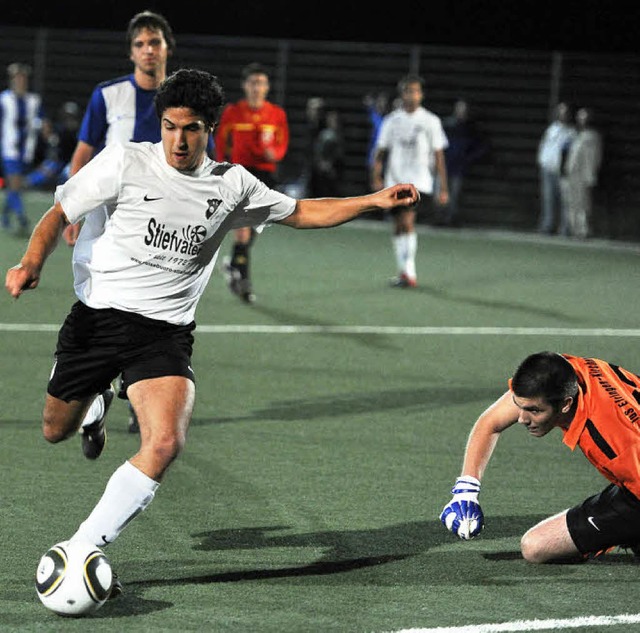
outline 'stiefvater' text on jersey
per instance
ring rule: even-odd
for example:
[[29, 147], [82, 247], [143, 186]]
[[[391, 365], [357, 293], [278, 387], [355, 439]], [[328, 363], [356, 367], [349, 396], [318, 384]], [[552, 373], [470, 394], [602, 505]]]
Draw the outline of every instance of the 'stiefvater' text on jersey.
[[100, 205], [106, 205], [108, 218], [104, 224], [86, 222], [73, 253], [74, 288], [79, 299], [92, 308], [114, 308], [177, 324], [193, 322], [198, 301], [211, 275], [221, 242], [228, 231], [243, 226], [254, 226], [260, 231], [266, 224], [284, 219], [292, 213], [296, 203], [294, 199], [268, 188], [240, 165], [214, 162], [205, 156], [203, 164], [195, 172], [183, 173], [167, 165], [161, 143], [116, 143], [106, 147], [56, 192], [56, 200], [60, 202], [69, 221], [74, 224]]

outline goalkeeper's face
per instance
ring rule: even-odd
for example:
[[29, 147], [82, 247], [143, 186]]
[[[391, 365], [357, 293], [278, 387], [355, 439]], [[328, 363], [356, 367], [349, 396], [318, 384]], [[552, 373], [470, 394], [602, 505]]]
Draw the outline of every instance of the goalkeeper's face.
[[[518, 416], [518, 422], [526, 427], [529, 433], [536, 437], [541, 437], [550, 432], [553, 428], [567, 426], [566, 416], [570, 408], [571, 402], [566, 402], [560, 407], [554, 406], [545, 399], [541, 397], [531, 398], [520, 397], [512, 393], [513, 402], [519, 411]], [[572, 401], [569, 397], [568, 401]]]

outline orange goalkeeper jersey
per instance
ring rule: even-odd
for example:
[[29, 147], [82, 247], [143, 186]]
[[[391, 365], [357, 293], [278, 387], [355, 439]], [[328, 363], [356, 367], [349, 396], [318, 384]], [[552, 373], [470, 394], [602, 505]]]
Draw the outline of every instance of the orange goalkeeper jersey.
[[577, 374], [580, 388], [576, 413], [568, 429], [563, 431], [563, 441], [572, 451], [578, 445], [589, 461], [610, 481], [627, 489], [640, 500], [640, 377], [618, 366], [599, 359], [576, 357], [564, 354], [565, 358], [570, 362]]
[[[216, 150], [216, 160], [236, 163], [246, 167], [274, 173], [278, 162], [283, 159], [287, 151], [289, 142], [289, 132], [286, 114], [282, 108], [268, 101], [260, 108], [251, 108], [245, 99], [235, 103], [227, 105], [222, 114], [215, 138]], [[268, 160], [264, 153], [268, 147], [273, 154], [273, 160]]]

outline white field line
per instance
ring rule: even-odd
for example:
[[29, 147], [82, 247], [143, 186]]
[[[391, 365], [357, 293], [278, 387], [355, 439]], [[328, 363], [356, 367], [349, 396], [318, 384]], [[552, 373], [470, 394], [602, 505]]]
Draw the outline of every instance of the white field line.
[[[410, 335], [417, 336], [432, 335], [517, 336], [627, 337], [633, 338], [640, 337], [640, 329], [535, 327], [503, 327], [495, 326], [477, 327], [457, 326], [447, 327], [425, 326], [369, 326], [347, 325], [246, 325], [225, 324], [221, 325], [198, 325], [195, 332], [206, 334], [327, 334], [352, 335], [364, 334], [385, 335]], [[0, 323], [0, 332], [57, 332], [62, 324], [10, 323]]]
[[402, 629], [393, 633], [493, 633], [538, 631], [567, 629], [584, 627], [624, 625], [634, 623], [640, 623], [640, 614], [624, 614], [611, 616], [588, 616], [563, 619], [531, 620], [523, 620], [499, 623], [478, 624], [454, 627], [420, 628]]

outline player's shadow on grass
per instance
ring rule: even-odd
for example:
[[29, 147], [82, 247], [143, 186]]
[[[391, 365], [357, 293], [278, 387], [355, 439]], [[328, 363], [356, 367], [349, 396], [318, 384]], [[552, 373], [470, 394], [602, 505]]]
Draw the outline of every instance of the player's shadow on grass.
[[411, 289], [411, 292], [422, 293], [434, 298], [442, 300], [474, 307], [505, 310], [554, 319], [567, 323], [576, 323], [582, 320], [565, 313], [555, 310], [546, 309], [532, 303], [520, 303], [495, 299], [466, 296], [461, 294], [456, 294], [435, 285], [422, 285], [417, 288]]
[[[316, 319], [308, 315], [260, 304], [253, 305], [253, 310], [263, 315], [272, 319], [282, 325], [327, 327], [334, 327], [345, 325], [344, 323], [332, 323], [325, 320]], [[337, 337], [354, 341], [367, 348], [376, 349], [386, 351], [396, 349], [390, 337], [382, 333], [378, 334], [372, 333], [337, 333], [333, 332], [326, 334], [319, 332], [315, 336], [329, 336], [335, 339]]]
[[263, 408], [252, 411], [247, 415], [215, 418], [194, 418], [191, 424], [195, 426], [217, 423], [243, 422], [277, 420], [293, 421], [310, 420], [329, 417], [334, 418], [373, 412], [392, 411], [414, 407], [424, 411], [453, 404], [459, 405], [470, 402], [489, 402], [496, 398], [496, 388], [462, 388], [458, 386], [426, 386], [418, 388], [345, 394], [341, 396], [332, 395], [326, 398], [300, 399], [273, 403]]
[[[464, 551], [467, 544], [458, 541], [438, 520], [408, 522], [372, 529], [293, 533], [287, 526], [265, 526], [207, 531], [191, 534], [197, 543], [192, 549], [207, 552], [269, 550], [269, 555], [259, 555], [260, 561], [270, 558], [275, 562], [272, 567], [220, 571], [213, 573], [167, 578], [167, 561], [158, 564], [157, 577], [126, 583], [127, 590], [139, 594], [148, 588], [157, 587], [259, 581], [288, 578], [318, 580], [325, 584], [346, 584], [361, 583], [385, 585], [409, 584], [424, 581], [423, 575], [433, 574], [436, 570], [452, 577], [442, 581], [460, 584], [458, 556], [470, 553]], [[491, 538], [516, 537], [542, 518], [537, 516], [494, 517], [491, 522]], [[287, 559], [291, 557], [291, 549], [298, 550], [301, 561], [310, 556], [303, 551], [323, 549], [324, 553], [314, 561], [298, 565], [277, 566], [279, 548], [286, 552]], [[393, 565], [448, 545], [454, 545], [457, 551], [441, 550], [416, 564], [408, 565]], [[187, 567], [191, 561], [177, 561], [175, 567]], [[479, 580], [471, 573], [464, 581], [472, 583]], [[145, 569], [153, 571], [153, 564], [145, 564]], [[381, 566], [386, 567], [383, 574], [376, 570]], [[130, 567], [128, 573], [133, 574], [135, 570]]]

